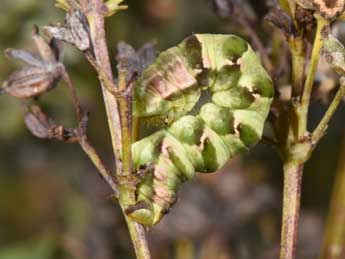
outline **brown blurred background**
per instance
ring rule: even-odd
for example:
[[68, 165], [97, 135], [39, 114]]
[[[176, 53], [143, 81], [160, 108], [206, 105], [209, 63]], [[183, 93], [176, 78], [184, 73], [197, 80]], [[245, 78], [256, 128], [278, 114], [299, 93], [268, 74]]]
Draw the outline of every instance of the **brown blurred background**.
[[[98, 177], [94, 168], [78, 146], [37, 140], [27, 132], [23, 120], [23, 103], [9, 96], [0, 96], [0, 259], [47, 259], [51, 258], [104, 259], [126, 259], [134, 256], [124, 220], [118, 207], [109, 201], [110, 189]], [[270, 147], [260, 144], [247, 155], [233, 159], [221, 172], [208, 175], [200, 175], [193, 181], [184, 185], [178, 203], [160, 224], [149, 231], [150, 246], [156, 259], [227, 259], [276, 258], [279, 251], [281, 206], [282, 172], [280, 159]], [[163, 50], [178, 43], [191, 33], [232, 33], [246, 36], [239, 26], [226, 20], [222, 20], [214, 14], [209, 0], [125, 0], [129, 8], [106, 20], [110, 51], [115, 57], [117, 41], [123, 40], [137, 47], [152, 39], [157, 41], [159, 50]], [[337, 165], [345, 160], [339, 154], [344, 133], [344, 123], [345, 109], [344, 104], [337, 112], [326, 137], [321, 142], [306, 167], [303, 183], [301, 226], [300, 224], [299, 259], [317, 258], [319, 251], [332, 188]], [[30, 39], [31, 29], [34, 24], [41, 26], [63, 20], [63, 11], [54, 8], [54, 1], [26, 0], [0, 0], [0, 83], [18, 65], [5, 58], [1, 51], [9, 47], [33, 49]], [[89, 134], [92, 141], [111, 167], [111, 147], [102, 99], [95, 74], [80, 53], [66, 45], [64, 60], [84, 104], [91, 113]], [[39, 100], [43, 106], [57, 121], [72, 126], [74, 122], [72, 107], [65, 89], [62, 85]], [[269, 44], [271, 27], [260, 21], [267, 9], [265, 0], [253, 1], [252, 6], [256, 13], [258, 34]], [[315, 102], [311, 114], [312, 126], [327, 107], [320, 102]]]

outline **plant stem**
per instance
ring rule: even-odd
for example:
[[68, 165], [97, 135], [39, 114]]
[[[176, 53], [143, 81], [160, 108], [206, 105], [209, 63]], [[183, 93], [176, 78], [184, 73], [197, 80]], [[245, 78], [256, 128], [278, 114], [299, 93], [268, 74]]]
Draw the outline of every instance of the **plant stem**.
[[295, 258], [296, 245], [297, 241], [298, 223], [300, 206], [301, 188], [303, 168], [303, 163], [297, 163], [293, 161], [288, 161], [284, 166], [284, 180], [283, 203], [283, 216], [282, 229], [281, 244], [280, 259], [291, 259]]
[[345, 199], [344, 201], [345, 193], [345, 163], [344, 159], [345, 153], [345, 139], [344, 139], [342, 151], [340, 153], [339, 164], [336, 177], [334, 181], [334, 185], [330, 208], [326, 226], [322, 250], [320, 259], [339, 259], [344, 258], [345, 252]]
[[307, 124], [308, 112], [310, 103], [310, 99], [315, 77], [320, 55], [320, 51], [323, 45], [322, 34], [323, 29], [329, 24], [329, 21], [318, 15], [314, 15], [317, 21], [317, 28], [312, 51], [308, 72], [303, 91], [303, 95], [301, 101], [300, 116], [300, 120], [298, 130], [298, 137], [302, 137], [307, 130]]
[[[127, 119], [131, 114], [125, 111], [121, 111], [121, 117], [118, 108], [118, 103], [114, 95], [112, 94], [103, 86], [102, 88], [108, 116], [108, 123], [109, 123], [116, 162], [117, 172], [118, 175], [126, 175], [130, 176], [131, 172], [131, 157], [129, 158], [131, 146], [131, 134], [130, 130], [126, 130], [129, 126]], [[101, 67], [101, 69], [107, 73], [108, 78], [113, 79], [112, 71], [109, 59], [108, 48], [107, 48], [103, 14], [102, 9], [103, 5], [103, 1], [99, 0], [89, 0], [92, 5], [92, 9], [88, 14], [88, 18], [90, 26], [91, 38], [93, 43], [96, 60]], [[151, 258], [143, 226], [128, 219], [124, 213], [134, 247], [137, 259], [149, 259]], [[128, 203], [134, 202], [134, 193], [130, 186], [122, 185], [120, 187], [120, 204], [122, 208]], [[122, 157], [125, 161], [129, 160], [128, 162], [122, 163], [120, 159]], [[121, 155], [125, 150], [125, 153], [123, 157]], [[121, 131], [125, 129], [124, 133]]]
[[329, 122], [331, 119], [334, 113], [338, 107], [342, 100], [345, 94], [345, 82], [341, 84], [341, 85], [328, 109], [320, 122], [312, 134], [312, 139], [313, 143], [318, 143], [319, 141], [322, 137], [327, 129]]
[[[104, 26], [104, 19], [102, 9], [103, 2], [99, 0], [89, 0], [92, 7], [87, 14], [88, 20], [89, 21], [91, 38], [93, 44], [95, 56], [98, 63], [103, 72], [106, 73], [109, 79], [113, 80], [112, 68], [110, 63], [108, 50], [106, 42], [106, 36]], [[102, 85], [102, 89], [107, 115], [115, 158], [117, 159], [116, 168], [117, 173], [122, 171], [121, 164], [119, 160], [121, 153], [122, 140], [120, 116], [117, 101], [115, 97]]]

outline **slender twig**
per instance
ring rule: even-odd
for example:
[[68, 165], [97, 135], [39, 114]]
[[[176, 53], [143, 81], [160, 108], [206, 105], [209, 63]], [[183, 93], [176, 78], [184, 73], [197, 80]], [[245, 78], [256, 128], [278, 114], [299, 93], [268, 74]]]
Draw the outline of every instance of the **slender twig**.
[[333, 116], [333, 115], [338, 107], [342, 100], [345, 95], [345, 82], [343, 83], [342, 83], [333, 100], [325, 114], [320, 122], [312, 134], [312, 141], [317, 144], [322, 137], [327, 129], [329, 122]]
[[283, 214], [282, 229], [281, 244], [280, 259], [295, 259], [298, 226], [299, 213], [300, 207], [301, 187], [303, 168], [303, 163], [298, 163], [294, 161], [287, 161], [284, 166], [284, 181], [283, 204]]
[[320, 55], [320, 51], [322, 47], [323, 42], [322, 37], [322, 31], [330, 22], [319, 15], [315, 15], [317, 22], [317, 28], [313, 46], [313, 48], [307, 75], [306, 81], [304, 86], [303, 93], [301, 101], [300, 118], [301, 122], [299, 123], [298, 132], [298, 137], [303, 137], [303, 136], [307, 130], [307, 121], [308, 113], [310, 102], [311, 94], [314, 82], [314, 80], [319, 60]]
[[345, 138], [344, 140], [342, 150], [339, 157], [339, 164], [336, 177], [334, 181], [333, 193], [332, 195], [330, 208], [326, 226], [322, 250], [320, 259], [339, 259], [344, 258], [345, 250], [345, 199], [344, 201], [345, 193], [345, 159], [344, 161], [345, 153]]
[[116, 180], [112, 178], [111, 173], [106, 167], [99, 155], [95, 149], [88, 141], [86, 137], [87, 136], [81, 136], [78, 142], [84, 151], [93, 163], [98, 170], [98, 171], [100, 175], [106, 182], [111, 188], [115, 197], [119, 197], [119, 191], [118, 184]]
[[70, 79], [69, 75], [63, 65], [62, 70], [62, 77], [63, 79], [66, 83], [69, 89], [73, 104], [75, 109], [78, 122], [79, 122], [82, 120], [83, 116], [83, 114], [79, 98], [78, 97], [76, 89], [73, 84], [71, 79]]

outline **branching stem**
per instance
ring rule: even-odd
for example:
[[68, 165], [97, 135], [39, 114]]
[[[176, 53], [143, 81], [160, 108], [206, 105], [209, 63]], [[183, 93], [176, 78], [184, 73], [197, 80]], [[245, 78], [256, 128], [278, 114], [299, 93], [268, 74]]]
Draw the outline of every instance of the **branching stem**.
[[[126, 118], [131, 116], [130, 112], [125, 110], [119, 111], [119, 104], [115, 96], [103, 85], [104, 100], [106, 105], [108, 118], [116, 161], [117, 173], [119, 175], [129, 175], [132, 173], [131, 168], [131, 151], [131, 135], [130, 124]], [[88, 14], [88, 18], [90, 26], [91, 38], [94, 47], [94, 51], [97, 63], [99, 64], [102, 71], [106, 73], [107, 77], [111, 80], [113, 80], [113, 76], [109, 58], [104, 25], [104, 19], [102, 9], [103, 1], [99, 0], [90, 0], [92, 8]], [[143, 226], [128, 219], [124, 212], [137, 259], [149, 259], [151, 258]], [[135, 197], [132, 189], [120, 184], [120, 204], [124, 211], [125, 210], [124, 206], [129, 203], [134, 203], [134, 199]], [[120, 103], [121, 108], [125, 108], [122, 102], [123, 98], [118, 98]], [[120, 86], [118, 90], [122, 90]], [[123, 161], [120, 160], [121, 157]]]
[[345, 95], [345, 82], [343, 82], [337, 92], [334, 98], [325, 114], [320, 122], [312, 134], [312, 139], [313, 143], [318, 143], [321, 138], [322, 138], [324, 134], [327, 129], [329, 122], [333, 116], [333, 115], [338, 107], [342, 100]]

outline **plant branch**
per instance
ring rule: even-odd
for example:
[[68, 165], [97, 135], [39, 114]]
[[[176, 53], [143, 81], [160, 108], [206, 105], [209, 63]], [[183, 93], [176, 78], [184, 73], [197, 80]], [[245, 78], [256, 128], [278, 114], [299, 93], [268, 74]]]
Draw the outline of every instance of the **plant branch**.
[[345, 95], [345, 82], [342, 82], [342, 83], [335, 96], [328, 109], [320, 122], [312, 134], [312, 140], [315, 144], [319, 142], [319, 141], [322, 137], [327, 129], [329, 122], [333, 116], [333, 115], [338, 107], [342, 100]]
[[297, 241], [298, 223], [300, 206], [301, 188], [303, 168], [303, 163], [299, 163], [292, 161], [288, 161], [284, 166], [284, 180], [283, 203], [283, 212], [282, 231], [281, 242], [280, 259], [294, 259], [295, 257], [296, 245]]
[[71, 79], [70, 79], [69, 75], [64, 66], [62, 66], [62, 77], [63, 79], [66, 83], [69, 89], [73, 104], [76, 112], [77, 120], [80, 123], [83, 117], [83, 112], [81, 106], [80, 101], [77, 94], [76, 89], [73, 84]]
[[88, 141], [86, 136], [81, 136], [78, 141], [78, 142], [84, 151], [93, 163], [98, 170], [98, 171], [100, 175], [107, 183], [111, 188], [114, 193], [114, 197], [119, 197], [119, 189], [118, 184], [116, 180], [112, 178], [111, 173], [106, 167], [99, 155], [95, 149]]

